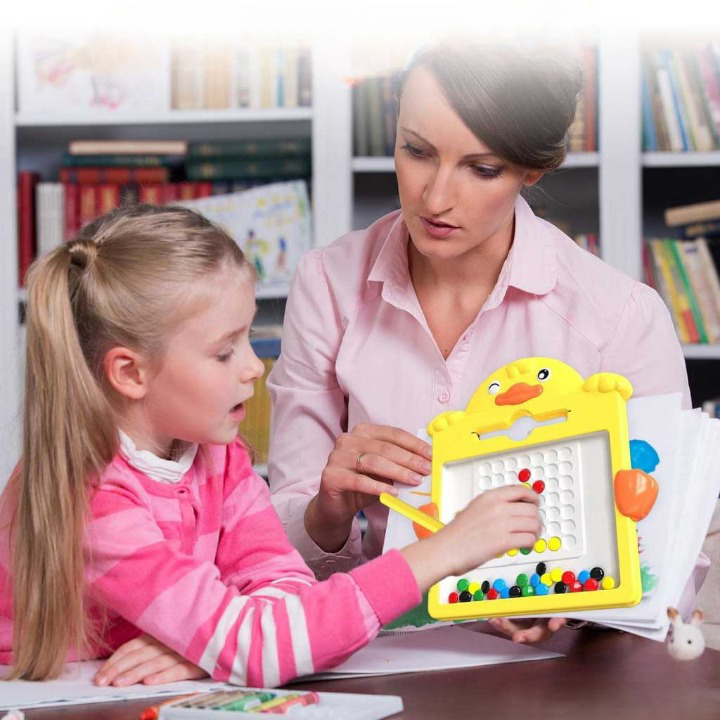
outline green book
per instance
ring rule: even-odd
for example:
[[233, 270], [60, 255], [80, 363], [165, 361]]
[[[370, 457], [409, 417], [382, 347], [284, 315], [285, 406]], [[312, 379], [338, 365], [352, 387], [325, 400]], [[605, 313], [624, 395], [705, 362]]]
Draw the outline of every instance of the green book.
[[231, 159], [215, 160], [204, 162], [188, 162], [186, 166], [186, 175], [189, 180], [220, 180], [266, 178], [301, 178], [310, 175], [310, 158], [307, 156], [295, 158], [259, 158], [254, 160], [244, 159]]
[[66, 167], [126, 167], [131, 168], [162, 167], [183, 162], [184, 156], [150, 155], [132, 155], [128, 154], [122, 155], [72, 155], [65, 153], [61, 164]]
[[698, 303], [687, 273], [683, 260], [684, 252], [679, 251], [677, 240], [671, 240], [667, 243], [671, 251], [674, 262], [678, 269], [681, 280], [687, 296], [698, 333], [700, 343], [708, 343], [708, 339], [707, 334], [699, 308]]
[[295, 139], [267, 139], [240, 141], [191, 143], [188, 148], [188, 160], [211, 158], [223, 159], [233, 157], [251, 158], [260, 157], [302, 157], [310, 154], [311, 148], [310, 138], [297, 138]]

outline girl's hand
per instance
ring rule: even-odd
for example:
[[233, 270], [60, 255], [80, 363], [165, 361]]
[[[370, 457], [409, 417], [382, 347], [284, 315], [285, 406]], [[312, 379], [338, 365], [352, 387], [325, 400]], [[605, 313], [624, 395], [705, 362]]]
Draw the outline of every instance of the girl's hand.
[[207, 673], [149, 635], [145, 634], [124, 644], [100, 667], [93, 680], [96, 685], [105, 685], [124, 686], [142, 682], [147, 685], [151, 685], [207, 677]]
[[324, 468], [318, 493], [309, 503], [305, 515], [305, 526], [312, 539], [327, 552], [337, 551], [346, 541], [353, 519], [358, 512], [374, 502], [383, 491], [397, 494], [391, 483], [395, 481], [416, 486], [431, 470], [431, 446], [419, 438], [401, 429], [388, 426], [363, 423], [354, 427], [352, 431], [339, 436]]
[[523, 643], [533, 643], [540, 642], [549, 638], [555, 632], [566, 625], [568, 619], [557, 617], [551, 618], [540, 618], [533, 620], [514, 620], [507, 618], [493, 618], [489, 620], [490, 624], [494, 627], [507, 635], [511, 636], [512, 642]]

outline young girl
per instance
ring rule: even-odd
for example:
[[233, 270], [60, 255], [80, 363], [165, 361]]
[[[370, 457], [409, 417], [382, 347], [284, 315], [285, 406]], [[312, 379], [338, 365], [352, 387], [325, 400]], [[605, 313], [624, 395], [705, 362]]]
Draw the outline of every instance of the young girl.
[[446, 575], [458, 575], [513, 547], [531, 546], [540, 530], [536, 494], [520, 486], [485, 493], [435, 536], [319, 583], [287, 539], [271, 505], [267, 486], [255, 473], [236, 428], [264, 368], [251, 349], [249, 333], [255, 310], [252, 268], [230, 236], [190, 209], [141, 206], [112, 212], [86, 228], [77, 239], [52, 251], [33, 266], [29, 279], [23, 453], [0, 505], [0, 662], [13, 664], [13, 676], [39, 680], [57, 675], [66, 659], [106, 657], [122, 646], [97, 681], [123, 683], [207, 674], [233, 683], [270, 686], [335, 665], [368, 642], [383, 625], [419, 603], [421, 592]]

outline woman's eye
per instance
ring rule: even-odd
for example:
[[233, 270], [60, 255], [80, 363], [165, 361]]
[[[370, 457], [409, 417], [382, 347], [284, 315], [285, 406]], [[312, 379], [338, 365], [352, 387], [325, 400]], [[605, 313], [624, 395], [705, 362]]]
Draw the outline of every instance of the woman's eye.
[[539, 381], [546, 381], [550, 376], [550, 370], [546, 368], [543, 368], [538, 372], [537, 377]]
[[408, 153], [413, 157], [423, 157], [424, 153], [421, 149], [408, 143], [407, 143], [401, 147]]
[[494, 382], [489, 385], [488, 390], [489, 394], [494, 395], [495, 395], [500, 391], [501, 387], [499, 382]]
[[499, 176], [501, 172], [500, 168], [491, 167], [479, 165], [472, 165], [471, 167], [474, 173], [480, 177], [484, 179], [493, 179]]

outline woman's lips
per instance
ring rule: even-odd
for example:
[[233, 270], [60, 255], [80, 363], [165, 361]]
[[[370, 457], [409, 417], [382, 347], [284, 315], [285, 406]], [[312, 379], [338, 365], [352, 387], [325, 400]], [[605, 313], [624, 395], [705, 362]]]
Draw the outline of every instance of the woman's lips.
[[423, 217], [420, 217], [421, 222], [425, 231], [434, 238], [439, 238], [439, 239], [448, 237], [451, 233], [458, 229], [456, 226], [454, 226], [442, 223], [437, 223]]

